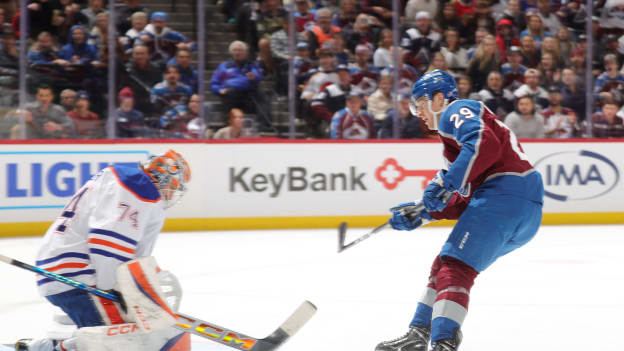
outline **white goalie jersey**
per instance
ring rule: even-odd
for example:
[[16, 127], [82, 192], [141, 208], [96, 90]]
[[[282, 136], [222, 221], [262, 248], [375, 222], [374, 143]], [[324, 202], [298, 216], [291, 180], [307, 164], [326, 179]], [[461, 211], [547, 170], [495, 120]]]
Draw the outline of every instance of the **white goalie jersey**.
[[[155, 242], [164, 222], [164, 210], [159, 192], [150, 179], [144, 172], [137, 168], [110, 166], [93, 176], [73, 197], [45, 234], [42, 245], [37, 255], [36, 265], [44, 269], [104, 290], [112, 289], [116, 282], [115, 273], [119, 265], [132, 259], [151, 255]], [[38, 276], [37, 284], [42, 296], [57, 294], [73, 288], [42, 276]]]

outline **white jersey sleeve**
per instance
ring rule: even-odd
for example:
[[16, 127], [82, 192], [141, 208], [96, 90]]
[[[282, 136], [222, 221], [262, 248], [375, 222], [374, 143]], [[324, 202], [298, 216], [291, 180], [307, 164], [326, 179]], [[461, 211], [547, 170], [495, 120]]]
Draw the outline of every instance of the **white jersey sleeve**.
[[[116, 282], [115, 273], [118, 266], [134, 258], [150, 255], [155, 241], [164, 221], [164, 211], [160, 199], [160, 194], [147, 175], [137, 168], [115, 167], [108, 167], [88, 181], [72, 198], [59, 217], [47, 231], [37, 257], [37, 266], [102, 289], [112, 289]], [[46, 278], [39, 278], [38, 283], [41, 294], [45, 296], [62, 292], [72, 288]]]

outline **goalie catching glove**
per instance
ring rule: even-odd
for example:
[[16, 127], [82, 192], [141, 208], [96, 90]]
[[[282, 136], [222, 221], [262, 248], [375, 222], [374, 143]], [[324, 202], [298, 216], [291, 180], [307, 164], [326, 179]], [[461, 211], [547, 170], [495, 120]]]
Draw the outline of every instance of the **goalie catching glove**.
[[393, 214], [389, 221], [392, 228], [396, 230], [412, 230], [431, 222], [431, 217], [425, 209], [421, 201], [417, 204], [414, 202], [406, 202], [390, 209]]

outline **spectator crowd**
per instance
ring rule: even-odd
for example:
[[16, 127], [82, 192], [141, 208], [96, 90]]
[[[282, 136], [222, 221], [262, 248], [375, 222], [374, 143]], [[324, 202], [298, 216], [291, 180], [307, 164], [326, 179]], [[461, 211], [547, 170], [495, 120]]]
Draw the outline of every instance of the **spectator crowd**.
[[[106, 136], [106, 118], [115, 117], [115, 135], [119, 138], [236, 138], [276, 131], [274, 102], [284, 102], [288, 95], [288, 67], [292, 59], [296, 94], [296, 114], [307, 138], [359, 139], [394, 138], [433, 138], [437, 136], [409, 111], [410, 86], [425, 72], [437, 69], [446, 70], [456, 78], [460, 98], [480, 100], [520, 138], [624, 138], [624, 5], [604, 0], [594, 1], [593, 17], [588, 18], [584, 0], [401, 0], [398, 13], [393, 12], [391, 0], [292, 0], [294, 28], [290, 28], [290, 16], [281, 0], [215, 0], [238, 39], [227, 44], [228, 59], [220, 63], [206, 80], [206, 92], [220, 102], [214, 112], [223, 115], [227, 125], [207, 124], [211, 115], [197, 89], [204, 74], [193, 66], [198, 44], [168, 25], [170, 13], [149, 10], [137, 0], [117, 0], [115, 7], [115, 48], [109, 48], [108, 4], [101, 0], [29, 0], [27, 7], [29, 20], [26, 87], [30, 102], [13, 111], [6, 111], [6, 119], [15, 122], [2, 132], [5, 138], [100, 138]], [[20, 12], [0, 7], [0, 85], [2, 106], [16, 106], [18, 90], [18, 49]], [[113, 61], [116, 74], [115, 96], [108, 96], [108, 65]], [[117, 109], [113, 114], [107, 111], [107, 99], [115, 99]], [[590, 48], [585, 28], [589, 23], [592, 29]], [[586, 77], [592, 76], [592, 92], [586, 89]], [[593, 105], [586, 109], [586, 94], [593, 96]], [[393, 28], [393, 15], [398, 15], [399, 28]], [[393, 29], [398, 33], [398, 45], [394, 46]], [[296, 34], [291, 46], [290, 30]], [[587, 59], [592, 69], [587, 72]]]

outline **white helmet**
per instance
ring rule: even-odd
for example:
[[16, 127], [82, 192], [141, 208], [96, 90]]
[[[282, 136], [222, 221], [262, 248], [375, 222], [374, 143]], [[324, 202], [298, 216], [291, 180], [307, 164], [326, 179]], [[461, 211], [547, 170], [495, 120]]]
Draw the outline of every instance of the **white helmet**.
[[141, 163], [141, 168], [151, 179], [153, 183], [157, 188], [164, 203], [164, 208], [168, 208], [178, 203], [181, 199], [187, 189], [186, 184], [190, 181], [191, 175], [190, 168], [188, 164], [182, 156], [171, 149], [160, 155], [152, 155], [148, 160]]

